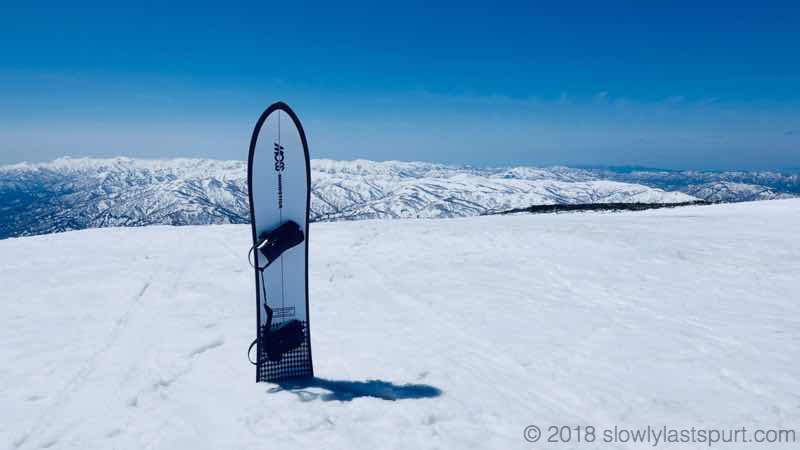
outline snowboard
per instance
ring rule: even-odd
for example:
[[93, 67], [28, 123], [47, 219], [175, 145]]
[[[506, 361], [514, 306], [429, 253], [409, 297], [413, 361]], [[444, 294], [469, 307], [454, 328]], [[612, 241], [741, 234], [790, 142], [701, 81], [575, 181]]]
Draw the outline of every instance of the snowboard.
[[[257, 324], [255, 348], [256, 382], [270, 382], [288, 378], [313, 376], [308, 303], [308, 224], [310, 200], [310, 163], [306, 137], [299, 119], [289, 106], [282, 102], [277, 102], [268, 107], [258, 119], [251, 138], [248, 161], [248, 189], [253, 245], [249, 257], [254, 268], [256, 281]], [[271, 254], [263, 249], [265, 240], [282, 246], [286, 229], [303, 241], [291, 241], [291, 247]]]

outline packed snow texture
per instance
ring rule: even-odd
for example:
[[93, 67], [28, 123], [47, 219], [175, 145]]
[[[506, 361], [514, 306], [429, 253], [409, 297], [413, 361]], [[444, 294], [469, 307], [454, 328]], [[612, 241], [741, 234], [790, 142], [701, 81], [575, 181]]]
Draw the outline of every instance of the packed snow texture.
[[[642, 449], [653, 445], [612, 443], [530, 444], [523, 439], [523, 428], [536, 424], [548, 436], [548, 426], [713, 428], [790, 429], [800, 424], [800, 298], [797, 293], [800, 270], [800, 200], [779, 200], [639, 212], [496, 216], [441, 220], [366, 221], [312, 224], [310, 238], [311, 325], [317, 380], [292, 384], [258, 384], [244, 353], [255, 332], [254, 276], [246, 260], [251, 230], [245, 225], [97, 229], [0, 241], [0, 306], [4, 324], [0, 330], [0, 443], [19, 449], [190, 449], [567, 448]], [[764, 448], [762, 444], [719, 444], [724, 449]], [[658, 448], [703, 448], [707, 445], [674, 444]]]

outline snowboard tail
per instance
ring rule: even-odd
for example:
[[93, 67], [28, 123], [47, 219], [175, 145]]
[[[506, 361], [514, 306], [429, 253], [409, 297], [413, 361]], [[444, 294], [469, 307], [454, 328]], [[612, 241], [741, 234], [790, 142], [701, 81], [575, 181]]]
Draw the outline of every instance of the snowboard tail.
[[253, 244], [251, 251], [254, 265], [257, 309], [256, 348], [256, 382], [268, 382], [288, 378], [313, 376], [308, 299], [308, 231], [310, 196], [310, 166], [307, 142], [303, 129], [295, 113], [282, 101], [267, 108], [258, 120], [251, 139], [248, 163], [248, 186]]
[[[309, 376], [313, 376], [313, 371], [309, 341], [305, 338], [308, 328], [308, 323], [304, 321], [293, 320], [285, 323], [292, 327], [296, 326], [301, 327], [302, 339], [296, 348], [287, 352], [278, 351], [270, 352], [272, 345], [282, 345], [266, 339], [260, 341], [258, 348], [260, 364], [257, 364], [257, 381], [272, 381], [289, 378]], [[266, 324], [261, 329], [261, 333], [267, 333]], [[287, 325], [271, 325], [272, 330], [278, 327]]]

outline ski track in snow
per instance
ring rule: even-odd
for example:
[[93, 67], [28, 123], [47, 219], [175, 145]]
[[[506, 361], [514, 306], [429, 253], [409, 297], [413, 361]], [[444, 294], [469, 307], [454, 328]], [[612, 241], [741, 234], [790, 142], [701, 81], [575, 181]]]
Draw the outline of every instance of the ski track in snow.
[[[100, 340], [99, 349], [91, 356], [87, 362], [70, 380], [67, 384], [57, 395], [55, 399], [43, 412], [42, 416], [35, 421], [31, 430], [22, 434], [14, 443], [14, 447], [19, 447], [26, 441], [28, 436], [36, 434], [52, 420], [52, 416], [58, 413], [62, 406], [70, 402], [70, 397], [80, 391], [90, 375], [95, 370], [100, 359], [115, 343], [119, 335], [127, 325], [135, 307], [140, 302], [150, 285], [150, 280], [144, 284], [139, 292], [133, 296], [128, 307], [120, 317], [114, 321], [114, 325], [109, 335]], [[40, 446], [47, 449], [59, 441], [57, 437], [51, 436]]]
[[[316, 381], [258, 385], [245, 353], [254, 333], [254, 278], [246, 258], [251, 232], [243, 225], [90, 230], [0, 241], [0, 306], [5, 325], [0, 328], [0, 444], [14, 449], [427, 448], [620, 448], [653, 448], [646, 444], [531, 444], [522, 439], [525, 425], [558, 426], [708, 428], [797, 429], [800, 416], [800, 304], [797, 286], [800, 269], [800, 200], [779, 201], [695, 207], [632, 213], [593, 213], [312, 224], [310, 239], [311, 315]], [[717, 444], [724, 449], [760, 448], [753, 444]], [[675, 444], [662, 448], [695, 448]]]

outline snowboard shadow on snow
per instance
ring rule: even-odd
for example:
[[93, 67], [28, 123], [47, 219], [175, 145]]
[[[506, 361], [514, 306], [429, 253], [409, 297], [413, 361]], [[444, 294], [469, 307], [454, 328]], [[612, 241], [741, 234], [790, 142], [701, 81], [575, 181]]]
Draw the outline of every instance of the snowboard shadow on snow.
[[[440, 396], [443, 392], [434, 386], [423, 384], [408, 384], [398, 385], [390, 382], [379, 380], [355, 381], [331, 380], [314, 377], [313, 378], [293, 379], [276, 382], [277, 387], [269, 389], [268, 393], [276, 393], [286, 391], [296, 394], [301, 401], [306, 402], [315, 400], [328, 401], [339, 401], [343, 402], [350, 401], [356, 398], [367, 397], [394, 401], [398, 400], [432, 398]], [[317, 392], [321, 389], [328, 392]]]

